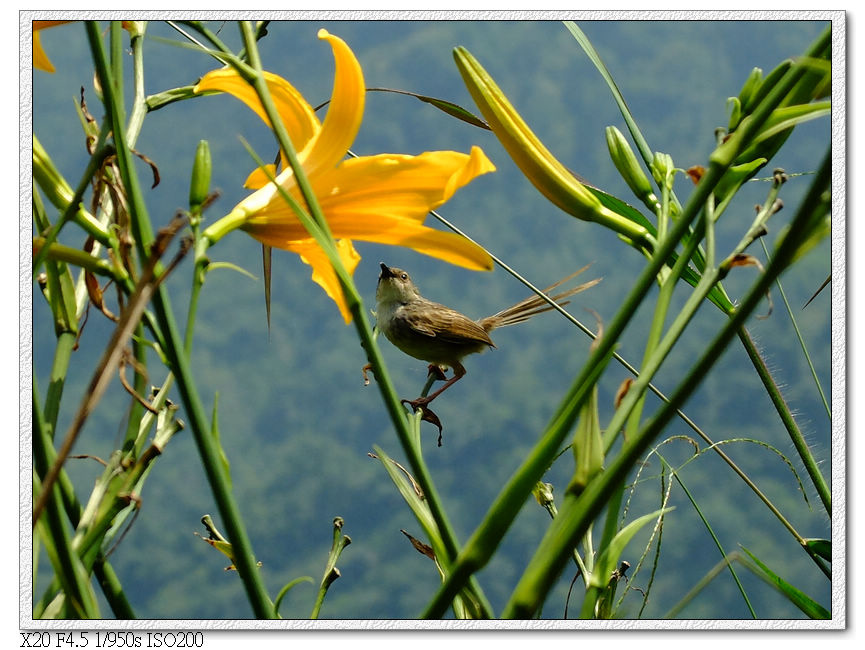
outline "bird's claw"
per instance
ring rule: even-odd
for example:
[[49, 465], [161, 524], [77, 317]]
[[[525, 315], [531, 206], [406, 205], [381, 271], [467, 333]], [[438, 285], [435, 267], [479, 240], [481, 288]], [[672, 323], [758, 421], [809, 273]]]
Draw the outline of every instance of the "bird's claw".
[[414, 400], [408, 400], [404, 399], [400, 402], [411, 407], [413, 411], [421, 411], [421, 420], [429, 422], [435, 425], [439, 429], [438, 446], [442, 447], [442, 425], [439, 418], [427, 405], [429, 400], [422, 398], [418, 398]]

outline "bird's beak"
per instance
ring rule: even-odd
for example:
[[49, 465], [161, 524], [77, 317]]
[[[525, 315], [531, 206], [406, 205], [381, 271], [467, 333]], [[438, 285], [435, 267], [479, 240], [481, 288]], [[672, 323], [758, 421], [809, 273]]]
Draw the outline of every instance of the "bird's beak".
[[381, 269], [380, 277], [379, 275], [379, 280], [386, 278], [393, 277], [394, 275], [389, 267], [381, 261], [380, 265]]

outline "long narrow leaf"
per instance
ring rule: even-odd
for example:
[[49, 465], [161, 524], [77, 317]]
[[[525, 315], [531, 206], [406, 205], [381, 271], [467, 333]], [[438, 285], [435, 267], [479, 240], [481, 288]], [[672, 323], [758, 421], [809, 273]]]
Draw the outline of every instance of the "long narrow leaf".
[[812, 619], [831, 619], [831, 613], [803, 592], [778, 576], [746, 548], [742, 546], [743, 550], [760, 569], [753, 572], [761, 577], [780, 592], [797, 607]]

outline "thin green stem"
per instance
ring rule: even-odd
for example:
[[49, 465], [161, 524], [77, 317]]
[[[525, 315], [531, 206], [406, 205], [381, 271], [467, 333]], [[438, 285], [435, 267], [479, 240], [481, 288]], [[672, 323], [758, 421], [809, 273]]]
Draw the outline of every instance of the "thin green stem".
[[[312, 218], [312, 225], [305, 217], [303, 210], [298, 211], [299, 219], [328, 255], [339, 279], [363, 347], [372, 366], [380, 391], [402, 447], [416, 479], [423, 490], [432, 515], [441, 534], [447, 556], [438, 558], [445, 571], [457, 554], [459, 546], [421, 453], [414, 443], [406, 413], [389, 378], [361, 298], [335, 250], [332, 234], [305, 173], [297, 158], [293, 145], [273, 102], [261, 71], [261, 63], [252, 26], [245, 22], [240, 24], [251, 68], [257, 72], [251, 77], [245, 76], [242, 69], [237, 69], [255, 89], [272, 126], [276, 137], [294, 175]], [[477, 584], [472, 582], [473, 589], [487, 616], [491, 611]], [[316, 236], [316, 226], [320, 233]]]
[[739, 332], [738, 336], [754, 366], [794, 445], [816, 490], [827, 513], [831, 516], [831, 491], [819, 468], [818, 464], [794, 418], [778, 386], [770, 372], [748, 330], [743, 326]]
[[[246, 589], [254, 614], [260, 618], [274, 617], [273, 607], [268, 597], [255, 561], [247, 534], [230, 488], [229, 483], [188, 363], [164, 286], [159, 286], [153, 296], [157, 322], [164, 337], [165, 353], [177, 380], [180, 393], [189, 418], [193, 434], [203, 465], [235, 554], [235, 565]], [[125, 145], [126, 139], [119, 98], [114, 91], [117, 81], [110, 75], [97, 24], [88, 21], [87, 31], [96, 68], [102, 84], [106, 109], [112, 124], [117, 150], [118, 163], [127, 193], [133, 230], [140, 257], [146, 259], [153, 235], [130, 152]], [[119, 23], [112, 23], [112, 32], [116, 33], [120, 28]]]
[[[693, 507], [716, 546], [722, 558], [727, 558], [727, 554], [720, 541], [692, 495], [677, 472], [659, 455], [663, 463], [671, 469], [673, 477], [680, 486]], [[756, 614], [741, 582], [735, 570], [730, 562], [728, 562], [728, 568], [738, 588], [753, 619], [757, 618]]]
[[[775, 283], [778, 289], [786, 308], [804, 356], [827, 414], [831, 423], [831, 410], [824, 392], [805, 342], [782, 285], [780, 279]], [[767, 260], [770, 254], [762, 237], [760, 242]]]

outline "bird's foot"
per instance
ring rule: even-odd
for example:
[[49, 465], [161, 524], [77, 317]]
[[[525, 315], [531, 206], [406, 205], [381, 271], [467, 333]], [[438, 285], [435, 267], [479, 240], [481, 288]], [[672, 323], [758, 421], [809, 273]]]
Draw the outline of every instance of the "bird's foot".
[[400, 402], [411, 407], [413, 411], [421, 411], [421, 420], [429, 422], [435, 425], [439, 429], [438, 446], [442, 446], [442, 425], [439, 418], [427, 405], [431, 400], [425, 397], [421, 397], [414, 400], [408, 400], [404, 399]]

